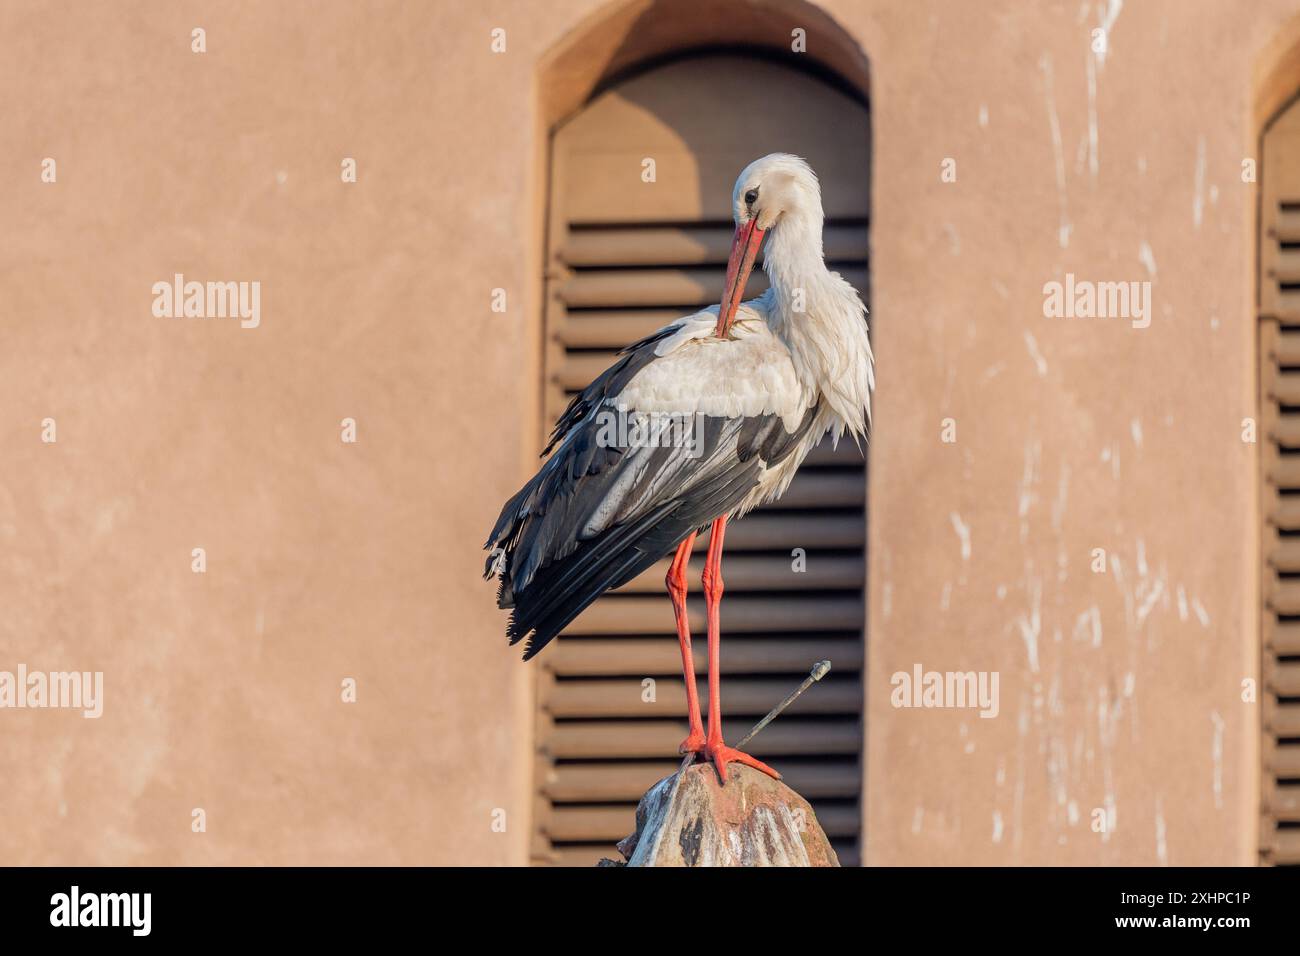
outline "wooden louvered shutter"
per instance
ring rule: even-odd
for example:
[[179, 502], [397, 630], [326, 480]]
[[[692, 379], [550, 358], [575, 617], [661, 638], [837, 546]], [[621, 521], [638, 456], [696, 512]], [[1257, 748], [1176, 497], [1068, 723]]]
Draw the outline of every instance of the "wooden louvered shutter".
[[[747, 162], [773, 151], [800, 151], [821, 177], [827, 216], [826, 257], [867, 297], [869, 125], [865, 106], [819, 80], [771, 62], [731, 56], [706, 56], [672, 62], [610, 88], [554, 133], [546, 285], [546, 425], [553, 422], [569, 398], [612, 362], [617, 349], [683, 315], [719, 299], [731, 234], [729, 191]], [[778, 506], [761, 509], [729, 527], [724, 570], [722, 699], [726, 740], [734, 743], [823, 657], [834, 661], [834, 672], [753, 742], [752, 752], [775, 763], [792, 786], [812, 802], [843, 863], [856, 863], [860, 823], [865, 555], [864, 463], [853, 442], [816, 449]], [[633, 831], [635, 802], [654, 781], [676, 769], [675, 747], [686, 734], [685, 705], [671, 606], [663, 588], [667, 560], [628, 586], [595, 602], [539, 660], [538, 807], [535, 860], [589, 866], [603, 856], [618, 858], [613, 843]], [[707, 536], [702, 536], [691, 570], [691, 622], [698, 673], [705, 672], [705, 627], [698, 580]], [[806, 551], [806, 573], [794, 573], [792, 550]], [[756, 296], [767, 284], [757, 271], [747, 294]], [[654, 162], [654, 182], [643, 181], [646, 159]], [[647, 678], [655, 681], [653, 703], [643, 689]]]
[[1300, 104], [1299, 100], [1282, 112], [1265, 131], [1261, 161], [1260, 308], [1262, 513], [1264, 518], [1262, 692], [1263, 714], [1261, 856], [1264, 863], [1300, 865]]

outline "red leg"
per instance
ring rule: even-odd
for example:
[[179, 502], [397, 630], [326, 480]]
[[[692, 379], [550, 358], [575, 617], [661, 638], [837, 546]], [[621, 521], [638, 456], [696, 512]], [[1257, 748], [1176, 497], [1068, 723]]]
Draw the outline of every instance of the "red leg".
[[679, 545], [666, 577], [666, 585], [672, 600], [681, 653], [684, 679], [686, 691], [689, 728], [688, 736], [679, 746], [679, 753], [703, 751], [705, 741], [696, 681], [686, 603], [687, 587], [686, 570], [697, 532], [693, 532]]
[[720, 701], [720, 603], [724, 588], [721, 573], [721, 559], [727, 519], [725, 515], [714, 521], [703, 576], [703, 587], [706, 599], [708, 634], [709, 727], [705, 747], [705, 754], [714, 764], [722, 784], [727, 782], [727, 762], [740, 762], [780, 780], [780, 774], [764, 763], [736, 749], [724, 745], [721, 728], [722, 720]]

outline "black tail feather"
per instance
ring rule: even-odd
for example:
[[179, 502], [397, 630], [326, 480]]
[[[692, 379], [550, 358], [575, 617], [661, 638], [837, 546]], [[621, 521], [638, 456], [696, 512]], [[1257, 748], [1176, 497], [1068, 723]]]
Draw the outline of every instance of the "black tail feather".
[[542, 568], [526, 589], [513, 595], [515, 606], [506, 632], [512, 645], [528, 637], [523, 660], [531, 660], [585, 609], [608, 589], [622, 586], [675, 549], [692, 532], [728, 511], [742, 491], [753, 483], [753, 474], [739, 473], [702, 500], [669, 502], [632, 524], [616, 527], [582, 545], [566, 559]]
[[[541, 569], [526, 589], [514, 595], [515, 605], [506, 631], [511, 645], [528, 638], [523, 659], [530, 660], [597, 598], [615, 584], [637, 574], [661, 558], [664, 552], [657, 549], [647, 551], [637, 546], [648, 530], [665, 521], [680, 525], [670, 516], [674, 505], [665, 505], [631, 525], [616, 527], [581, 545], [567, 558]], [[679, 540], [689, 534], [690, 526], [683, 526]]]

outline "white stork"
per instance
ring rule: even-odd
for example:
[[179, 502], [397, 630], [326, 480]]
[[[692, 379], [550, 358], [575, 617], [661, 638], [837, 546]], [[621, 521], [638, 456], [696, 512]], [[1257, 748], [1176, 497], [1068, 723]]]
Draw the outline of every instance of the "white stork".
[[[556, 450], [530, 481], [507, 502], [489, 538], [486, 577], [500, 576], [499, 607], [514, 609], [506, 631], [511, 645], [527, 638], [524, 660], [531, 659], [600, 594], [628, 582], [675, 549], [666, 581], [676, 619], [688, 705], [689, 734], [678, 749], [710, 760], [725, 784], [728, 762], [737, 761], [779, 778], [776, 770], [723, 743], [719, 684], [721, 560], [727, 521], [782, 495], [805, 456], [829, 430], [836, 442], [847, 429], [857, 441], [867, 436], [874, 375], [864, 304], [849, 282], [825, 267], [822, 242], [823, 211], [817, 178], [804, 159], [773, 153], [748, 165], [732, 190], [735, 229], [721, 304], [677, 321], [625, 349], [615, 363], [573, 399], [557, 423], [546, 453]], [[707, 736], [702, 725], [686, 610], [686, 567], [696, 534], [712, 524], [702, 581], [707, 607], [709, 720]], [[611, 414], [643, 423], [653, 419], [700, 422], [703, 444], [611, 441]], [[770, 288], [755, 300], [739, 302], [764, 238]]]

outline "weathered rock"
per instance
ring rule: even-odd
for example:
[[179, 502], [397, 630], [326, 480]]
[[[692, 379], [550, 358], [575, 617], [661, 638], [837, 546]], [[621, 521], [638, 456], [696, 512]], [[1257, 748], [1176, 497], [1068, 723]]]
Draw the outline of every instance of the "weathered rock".
[[728, 784], [721, 786], [712, 765], [700, 763], [660, 780], [641, 798], [636, 815], [637, 831], [618, 845], [629, 866], [839, 866], [839, 862], [809, 803], [780, 781], [738, 763], [728, 765]]

